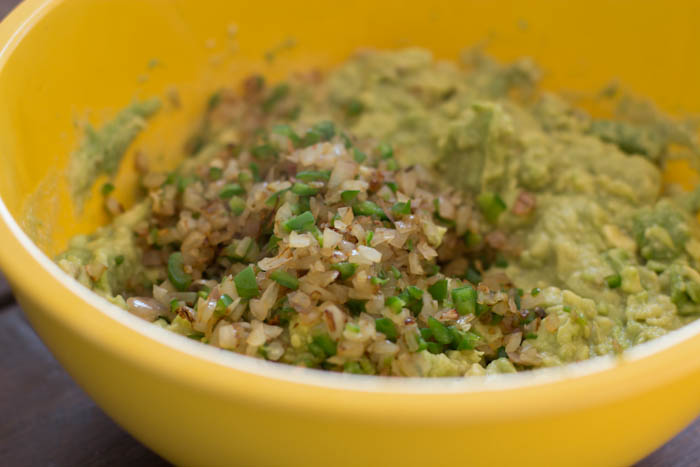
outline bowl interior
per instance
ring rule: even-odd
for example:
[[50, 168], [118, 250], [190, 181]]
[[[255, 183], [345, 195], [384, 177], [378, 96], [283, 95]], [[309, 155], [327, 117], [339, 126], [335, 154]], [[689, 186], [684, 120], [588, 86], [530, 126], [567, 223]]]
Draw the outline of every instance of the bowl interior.
[[[98, 196], [79, 214], [70, 201], [64, 172], [70, 152], [80, 140], [84, 123], [100, 124], [136, 98], [162, 96], [166, 105], [135, 145], [167, 167], [175, 163], [209, 93], [222, 86], [235, 86], [242, 77], [256, 70], [275, 80], [295, 69], [332, 66], [360, 47], [426, 46], [441, 58], [455, 58], [467, 45], [482, 44], [488, 52], [506, 61], [527, 54], [545, 70], [544, 87], [594, 93], [615, 77], [635, 94], [647, 96], [667, 110], [680, 113], [700, 111], [700, 61], [694, 59], [700, 47], [698, 4], [679, 0], [663, 7], [664, 21], [658, 21], [658, 4], [651, 2], [593, 0], [577, 2], [538, 1], [525, 3], [513, 1], [419, 2], [407, 7], [404, 2], [393, 0], [378, 3], [366, 0], [335, 4], [314, 0], [300, 4], [278, 1], [264, 2], [127, 0], [116, 2], [30, 0], [19, 8], [35, 12], [12, 37], [0, 56], [0, 98], [6, 110], [0, 116], [0, 196], [15, 219], [45, 253], [55, 255], [72, 235], [90, 231], [106, 220]], [[118, 195], [127, 206], [133, 197], [132, 153], [126, 157], [117, 179]], [[181, 103], [178, 109], [166, 98], [176, 89]], [[15, 24], [5, 24], [2, 33], [9, 37]]]

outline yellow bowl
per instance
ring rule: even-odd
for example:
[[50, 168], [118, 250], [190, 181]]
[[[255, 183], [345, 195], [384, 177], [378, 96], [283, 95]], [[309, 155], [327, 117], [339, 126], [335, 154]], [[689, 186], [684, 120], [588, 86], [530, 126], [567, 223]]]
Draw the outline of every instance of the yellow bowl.
[[[99, 123], [138, 96], [171, 95], [176, 85], [182, 105], [177, 109], [170, 103], [136, 145], [172, 164], [208, 93], [254, 70], [278, 77], [293, 69], [336, 64], [359, 46], [391, 47], [414, 44], [430, 47], [438, 57], [455, 57], [462, 47], [484, 39], [489, 51], [504, 59], [528, 54], [544, 66], [546, 87], [591, 92], [616, 76], [635, 93], [648, 96], [670, 111], [700, 111], [699, 5], [692, 0], [663, 3], [639, 0], [417, 2], [359, 0], [350, 2], [239, 2], [227, 0], [28, 0], [0, 25], [0, 211], [0, 263], [34, 327], [62, 364], [109, 415], [141, 441], [171, 461], [182, 464], [301, 465], [446, 465], [450, 463], [544, 465], [618, 465], [632, 463], [669, 439], [700, 412], [700, 321], [615, 359], [603, 358], [564, 368], [488, 379], [414, 381], [335, 375], [271, 364], [198, 344], [149, 325], [97, 298], [62, 273], [50, 260], [72, 234], [89, 231], [105, 220], [98, 203], [88, 204], [84, 216], [77, 215], [68, 199], [63, 168], [81, 133], [75, 121]], [[128, 159], [118, 181], [120, 188], [133, 182]], [[264, 57], [266, 51], [277, 55], [271, 64]], [[129, 190], [119, 188], [128, 203]]]

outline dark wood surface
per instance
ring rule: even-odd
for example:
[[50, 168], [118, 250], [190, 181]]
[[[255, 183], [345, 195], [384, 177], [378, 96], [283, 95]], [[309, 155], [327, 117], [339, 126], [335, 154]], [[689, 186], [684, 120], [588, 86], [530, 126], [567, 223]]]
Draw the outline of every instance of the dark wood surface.
[[106, 466], [119, 465], [142, 466], [156, 466], [168, 464], [132, 438], [107, 417], [83, 392], [57, 363], [29, 326], [18, 306], [13, 303], [0, 311], [0, 466]]
[[[0, 275], [0, 466], [110, 466], [119, 465], [142, 466], [164, 466], [168, 463], [136, 441], [108, 418], [72, 380], [51, 355], [32, 330], [19, 307], [14, 301], [8, 286]], [[638, 465], [643, 467], [662, 466], [700, 466], [700, 419]], [[18, 0], [0, 0], [0, 18], [5, 16]]]

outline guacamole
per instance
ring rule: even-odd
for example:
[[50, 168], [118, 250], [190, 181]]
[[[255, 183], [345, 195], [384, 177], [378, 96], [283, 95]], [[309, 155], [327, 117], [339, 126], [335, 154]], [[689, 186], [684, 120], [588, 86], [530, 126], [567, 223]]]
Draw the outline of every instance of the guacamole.
[[[538, 89], [539, 69], [527, 59], [504, 65], [474, 51], [465, 52], [459, 62], [437, 61], [423, 48], [394, 51], [364, 51], [325, 75], [312, 71], [269, 86], [261, 76], [247, 78], [238, 91], [223, 90], [212, 95], [200, 126], [187, 144], [188, 158], [173, 172], [144, 171], [141, 181], [144, 200], [92, 235], [77, 237], [57, 261], [73, 278], [137, 315], [180, 334], [228, 350], [273, 361], [342, 372], [404, 376], [452, 376], [506, 373], [579, 361], [599, 355], [614, 354], [683, 326], [700, 317], [700, 230], [696, 216], [700, 195], [662, 184], [662, 173], [668, 159], [699, 154], [694, 128], [660, 114], [648, 104], [620, 96], [617, 114], [605, 119], [594, 118], [561, 97]], [[99, 131], [92, 131], [73, 159], [86, 173], [71, 177], [79, 198], [99, 172], [113, 172], [121, 155], [157, 106], [133, 106]]]
[[[662, 170], [674, 144], [696, 154], [698, 148], [693, 129], [674, 123], [647, 109], [639, 110], [626, 98], [622, 103], [621, 120], [594, 119], [556, 95], [535, 91], [538, 71], [528, 59], [503, 66], [473, 51], [465, 53], [461, 64], [434, 61], [428, 51], [415, 49], [398, 52], [363, 54], [329, 75], [321, 112], [338, 118], [337, 110], [357, 100], [363, 112], [347, 120], [350, 133], [393, 142], [400, 161], [427, 165], [469, 197], [484, 192], [498, 193], [509, 208], [492, 226], [508, 236], [515, 254], [509, 255], [505, 273], [522, 289], [540, 288], [546, 297], [545, 310], [559, 324], [557, 333], [540, 333], [535, 343], [548, 364], [559, 364], [617, 351], [662, 335], [698, 318], [700, 300], [690, 298], [699, 286], [700, 236], [691, 195], [670, 196], [662, 185]], [[517, 212], [525, 195], [535, 207], [526, 212]], [[320, 111], [315, 107], [305, 107], [311, 116]]]
[[114, 176], [123, 156], [129, 146], [140, 132], [145, 128], [147, 119], [153, 115], [160, 107], [160, 99], [153, 98], [142, 101], [137, 101], [121, 111], [114, 119], [106, 124], [101, 129], [96, 130], [89, 124], [85, 126], [85, 137], [79, 148], [75, 150], [71, 156], [67, 173], [73, 199], [79, 207], [84, 201], [98, 176], [103, 175]]

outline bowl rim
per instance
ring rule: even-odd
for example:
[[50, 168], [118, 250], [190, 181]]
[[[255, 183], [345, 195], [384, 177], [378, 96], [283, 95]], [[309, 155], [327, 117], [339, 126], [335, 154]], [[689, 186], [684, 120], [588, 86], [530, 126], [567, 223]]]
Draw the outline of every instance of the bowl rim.
[[[0, 266], [21, 295], [28, 290], [29, 282], [39, 276], [50, 279], [54, 291], [61, 290], [63, 298], [56, 307], [43, 306], [42, 311], [49, 314], [85, 338], [89, 338], [81, 327], [79, 312], [69, 309], [68, 302], [81, 303], [81, 313], [97, 313], [114, 325], [114, 335], [130, 331], [138, 336], [143, 347], [160, 347], [187, 355], [203, 365], [234, 370], [230, 375], [189, 383], [224, 392], [234, 389], [229, 386], [233, 378], [245, 379], [246, 383], [259, 388], [262, 382], [286, 383], [303, 390], [284, 405], [300, 403], [300, 407], [310, 407], [317, 403], [312, 395], [331, 390], [343, 393], [350, 391], [378, 401], [392, 401], [387, 396], [421, 397], [432, 401], [421, 408], [434, 407], [440, 395], [446, 403], [457, 399], [448, 396], [469, 394], [483, 396], [464, 403], [464, 407], [474, 409], [477, 404], [494, 397], [505, 401], [513, 391], [530, 394], [534, 405], [528, 410], [535, 410], [551, 403], [538, 394], [545, 390], [561, 404], [572, 405], [566, 398], [586, 387], [606, 387], [606, 394], [598, 394], [578, 404], [602, 403], [630, 394], [630, 387], [608, 391], [614, 382], [621, 383], [632, 378], [638, 381], [653, 368], [655, 378], [647, 378], [631, 390], [640, 392], [700, 369], [700, 363], [683, 357], [691, 347], [700, 352], [700, 319], [649, 342], [634, 346], [618, 357], [604, 356], [552, 368], [545, 368], [515, 374], [471, 377], [429, 378], [407, 378], [349, 375], [298, 367], [257, 359], [196, 342], [148, 323], [103, 299], [70, 277], [44, 253], [40, 250], [22, 229], [0, 197], [0, 244], [5, 245], [0, 251]], [[0, 24], [0, 74], [13, 48], [25, 34], [45, 14], [65, 0], [26, 0]], [[97, 343], [124, 358], [174, 379], [188, 378], [187, 371], [173, 367], [159, 368], [158, 363], [147, 355], [138, 363], [116, 338]], [[518, 405], [504, 405], [502, 412], [512, 414]], [[271, 393], [257, 398], [270, 401]], [[336, 410], [357, 410], [351, 405]], [[328, 404], [319, 404], [316, 409], [329, 408]], [[678, 365], [668, 365], [669, 360], [683, 363]], [[37, 295], [41, 302], [41, 290]]]

